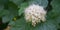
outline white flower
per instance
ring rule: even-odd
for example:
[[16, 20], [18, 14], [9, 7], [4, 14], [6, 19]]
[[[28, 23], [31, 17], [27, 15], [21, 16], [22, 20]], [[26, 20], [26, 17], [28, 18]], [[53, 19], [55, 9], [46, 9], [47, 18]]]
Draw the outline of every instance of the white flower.
[[43, 22], [46, 21], [45, 15], [46, 17], [46, 12], [42, 6], [37, 5], [33, 4], [34, 5], [30, 5], [30, 6], [26, 8], [24, 14], [25, 12], [25, 16], [26, 22], [32, 22], [32, 25], [35, 26], [37, 25], [35, 24], [41, 23], [42, 20]]

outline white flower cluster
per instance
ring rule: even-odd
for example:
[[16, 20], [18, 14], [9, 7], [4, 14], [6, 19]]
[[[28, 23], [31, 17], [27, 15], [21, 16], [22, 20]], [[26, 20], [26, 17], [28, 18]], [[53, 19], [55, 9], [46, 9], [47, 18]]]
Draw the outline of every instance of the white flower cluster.
[[26, 8], [24, 14], [25, 12], [25, 18], [27, 22], [32, 22], [32, 25], [35, 26], [37, 25], [35, 24], [37, 24], [42, 21], [42, 22], [46, 21], [45, 15], [46, 17], [46, 12], [42, 6], [37, 5], [33, 4], [34, 5], [30, 5], [30, 6]]

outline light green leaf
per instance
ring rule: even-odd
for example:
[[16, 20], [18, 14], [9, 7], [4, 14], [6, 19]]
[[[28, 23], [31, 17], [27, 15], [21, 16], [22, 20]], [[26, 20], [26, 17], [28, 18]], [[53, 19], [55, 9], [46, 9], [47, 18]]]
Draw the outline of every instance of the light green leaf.
[[21, 4], [20, 7], [19, 12], [18, 10], [19, 16], [23, 13], [24, 13], [24, 9], [28, 6], [29, 6], [28, 2], [25, 2]]

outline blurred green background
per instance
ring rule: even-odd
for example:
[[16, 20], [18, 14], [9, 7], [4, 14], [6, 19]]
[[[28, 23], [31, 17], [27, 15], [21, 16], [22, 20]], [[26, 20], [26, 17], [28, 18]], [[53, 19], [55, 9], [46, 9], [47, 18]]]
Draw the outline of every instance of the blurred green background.
[[48, 0], [0, 0], [0, 30], [4, 30], [7, 26], [11, 26], [9, 30], [60, 30], [60, 0], [52, 0], [51, 2], [52, 10], [48, 12], [47, 13], [47, 18], [46, 16], [47, 21], [46, 22], [37, 24], [36, 28], [35, 26], [34, 28], [30, 23], [26, 23], [25, 19], [24, 18], [24, 11], [23, 13], [24, 9], [24, 8], [28, 7], [28, 5], [33, 3], [41, 5], [45, 7], [47, 7], [48, 3]]

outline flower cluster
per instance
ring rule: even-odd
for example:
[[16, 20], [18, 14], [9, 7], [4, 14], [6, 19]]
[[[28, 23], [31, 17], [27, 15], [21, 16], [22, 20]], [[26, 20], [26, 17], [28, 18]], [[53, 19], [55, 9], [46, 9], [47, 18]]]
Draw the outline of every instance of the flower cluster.
[[37, 26], [35, 25], [42, 22], [40, 21], [45, 22], [46, 20], [45, 15], [46, 17], [46, 12], [43, 7], [44, 6], [41, 6], [33, 4], [34, 5], [30, 5], [30, 6], [26, 8], [24, 14], [25, 12], [25, 16], [26, 22], [32, 22], [32, 25], [35, 26]]

